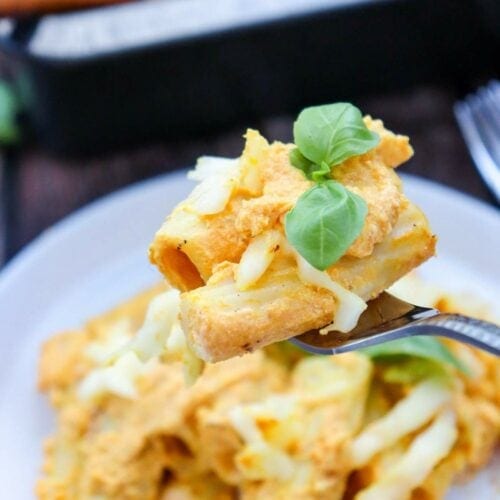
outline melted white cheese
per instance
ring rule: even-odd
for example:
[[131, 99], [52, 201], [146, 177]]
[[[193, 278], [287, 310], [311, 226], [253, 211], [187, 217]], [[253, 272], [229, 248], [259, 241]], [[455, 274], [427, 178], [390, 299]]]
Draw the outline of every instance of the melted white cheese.
[[444, 404], [450, 401], [451, 396], [450, 389], [440, 382], [432, 380], [428, 380], [421, 383], [407, 396], [396, 404], [389, 413], [372, 423], [351, 443], [351, 454], [353, 462], [356, 467], [364, 466], [377, 453], [384, 449], [388, 448], [404, 436], [416, 430], [431, 420]]
[[106, 393], [112, 393], [125, 398], [134, 398], [136, 394], [135, 382], [137, 378], [148, 369], [150, 359], [152, 363], [158, 356], [162, 355], [169, 360], [182, 361], [187, 381], [191, 384], [202, 371], [204, 365], [203, 361], [197, 358], [189, 346], [179, 322], [180, 291], [171, 289], [154, 298], [150, 303], [142, 326], [133, 338], [127, 342], [128, 335], [124, 334], [123, 325], [117, 325], [108, 332], [108, 337], [101, 344], [89, 346], [89, 357], [101, 365], [109, 363], [109, 365], [94, 368], [82, 381], [77, 394], [83, 399], [87, 399], [100, 396]]
[[264, 440], [264, 436], [258, 428], [256, 422], [257, 419], [280, 421], [290, 416], [295, 409], [297, 401], [294, 397], [287, 395], [280, 395], [278, 396], [269, 397], [262, 402], [244, 405], [237, 405], [232, 408], [229, 413], [229, 417], [232, 424], [244, 440], [248, 443], [256, 443]]
[[128, 343], [133, 333], [131, 327], [130, 323], [127, 319], [123, 319], [110, 326], [106, 333], [106, 338], [89, 344], [85, 352], [86, 356], [96, 363], [99, 364], [104, 364], [113, 356], [125, 345]]
[[173, 324], [168, 340], [167, 338], [165, 357], [169, 361], [173, 360], [182, 362], [186, 381], [189, 384], [193, 384], [201, 374], [204, 367], [204, 361], [196, 356], [188, 343], [184, 332], [181, 327], [180, 323], [178, 321]]
[[175, 289], [171, 289], [154, 298], [149, 305], [143, 325], [125, 349], [133, 351], [141, 360], [145, 361], [163, 353], [169, 336], [174, 325], [178, 320], [180, 301], [180, 292]]
[[86, 400], [98, 397], [107, 393], [112, 393], [125, 398], [133, 398], [137, 395], [135, 383], [138, 376], [146, 372], [149, 366], [140, 360], [135, 353], [129, 351], [123, 354], [115, 361], [113, 365], [94, 369], [82, 380], [77, 390], [78, 396], [82, 399]]
[[296, 462], [275, 443], [268, 442], [258, 426], [258, 420], [280, 422], [289, 417], [296, 408], [296, 399], [288, 395], [281, 395], [267, 398], [260, 403], [234, 406], [229, 412], [229, 420], [245, 442], [243, 449], [236, 455], [235, 460], [237, 467], [247, 479], [254, 480], [273, 478], [287, 480], [291, 478], [297, 466]]
[[254, 443], [247, 446], [235, 456], [235, 460], [237, 467], [248, 480], [268, 480], [271, 478], [282, 480], [290, 480], [293, 476], [296, 469], [296, 463], [291, 457], [281, 450], [264, 442]]
[[184, 207], [200, 215], [212, 215], [223, 211], [240, 179], [241, 171], [239, 164], [239, 159], [231, 159], [212, 157], [201, 157], [198, 161], [196, 168], [192, 171], [188, 172], [188, 178], [202, 182], [195, 188], [184, 203]]
[[272, 262], [282, 239], [281, 233], [276, 230], [271, 230], [263, 233], [252, 239], [242, 256], [236, 272], [236, 285], [239, 290], [246, 290], [256, 283], [262, 276]]
[[300, 279], [306, 283], [331, 291], [335, 296], [337, 300], [337, 307], [332, 324], [320, 330], [320, 334], [325, 334], [331, 331], [350, 332], [357, 324], [360, 316], [367, 306], [365, 302], [360, 297], [346, 289], [332, 280], [326, 272], [319, 271], [309, 264], [304, 258], [294, 251], [298, 267], [298, 272]]
[[187, 176], [188, 179], [200, 182], [216, 175], [228, 175], [235, 171], [239, 164], [239, 159], [233, 159], [221, 157], [207, 156], [202, 156], [197, 160], [197, 164], [193, 170], [188, 171]]
[[454, 412], [448, 409], [439, 415], [433, 423], [424, 431], [417, 436], [401, 459], [395, 463], [381, 478], [367, 488], [358, 493], [355, 500], [399, 500], [403, 498], [408, 498], [412, 490], [423, 482], [436, 465], [449, 453], [457, 438], [456, 418]]

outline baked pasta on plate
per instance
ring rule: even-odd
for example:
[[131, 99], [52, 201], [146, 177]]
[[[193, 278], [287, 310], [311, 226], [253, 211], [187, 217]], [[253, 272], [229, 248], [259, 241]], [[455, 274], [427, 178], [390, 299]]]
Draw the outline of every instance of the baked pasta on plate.
[[[37, 486], [38, 497], [42, 500], [99, 498], [105, 500], [273, 499], [442, 500], [451, 483], [471, 475], [490, 460], [500, 432], [500, 363], [492, 356], [450, 341], [448, 347], [467, 369], [467, 376], [450, 364], [414, 356], [381, 358], [365, 352], [323, 357], [308, 356], [287, 343], [278, 343], [242, 357], [208, 365], [204, 373], [192, 386], [185, 383], [181, 361], [165, 363], [156, 357], [138, 371], [133, 363], [122, 363], [118, 372], [100, 366], [101, 360], [132, 335], [142, 322], [150, 299], [166, 292], [157, 287], [88, 322], [82, 329], [60, 333], [44, 343], [40, 361], [39, 386], [49, 397], [57, 413], [57, 431], [46, 441], [44, 473]], [[464, 310], [459, 300], [409, 277], [394, 291], [449, 311]]]

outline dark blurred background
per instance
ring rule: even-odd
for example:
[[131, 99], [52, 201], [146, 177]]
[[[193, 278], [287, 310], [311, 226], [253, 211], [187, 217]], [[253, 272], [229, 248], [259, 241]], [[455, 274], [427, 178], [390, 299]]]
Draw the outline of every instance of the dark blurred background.
[[0, 139], [2, 143], [1, 176], [0, 262], [5, 262], [42, 231], [68, 213], [98, 197], [136, 181], [192, 165], [199, 155], [237, 156], [241, 152], [243, 132], [247, 126], [259, 128], [268, 139], [291, 140], [293, 118], [304, 105], [350, 100], [365, 112], [383, 119], [388, 128], [409, 135], [417, 155], [401, 170], [427, 177], [492, 203], [493, 199], [478, 175], [455, 122], [453, 104], [475, 88], [498, 76], [500, 65], [500, 3], [495, 0], [288, 0], [270, 2], [237, 0], [154, 0], [78, 10], [70, 0], [46, 3], [42, 0], [18, 0], [3, 7], [6, 17], [0, 19]]

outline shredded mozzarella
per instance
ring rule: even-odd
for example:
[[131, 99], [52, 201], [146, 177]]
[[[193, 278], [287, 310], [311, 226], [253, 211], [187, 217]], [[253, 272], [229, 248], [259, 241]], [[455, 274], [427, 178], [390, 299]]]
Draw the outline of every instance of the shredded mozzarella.
[[230, 410], [229, 414], [229, 418], [233, 426], [247, 443], [257, 443], [263, 441], [263, 437], [255, 422], [253, 416], [249, 413], [248, 409], [240, 405], [237, 405]]
[[83, 379], [78, 388], [77, 392], [79, 397], [84, 400], [95, 398], [107, 393], [112, 393], [125, 398], [132, 398], [137, 397], [135, 383], [136, 379], [148, 369], [148, 366], [139, 359], [135, 353], [129, 351], [123, 354], [115, 361], [113, 365], [94, 369]]
[[143, 325], [125, 349], [133, 351], [141, 360], [145, 361], [161, 354], [164, 350], [169, 336], [174, 325], [178, 320], [180, 301], [180, 292], [175, 289], [171, 289], [154, 298], [149, 305]]
[[334, 316], [332, 324], [320, 330], [320, 334], [325, 334], [331, 331], [350, 332], [357, 324], [360, 316], [367, 306], [365, 302], [360, 297], [346, 289], [332, 280], [326, 272], [319, 271], [309, 264], [304, 258], [294, 251], [298, 267], [299, 277], [305, 282], [331, 291], [337, 299], [337, 309]]
[[281, 233], [276, 230], [269, 230], [255, 237], [250, 243], [242, 256], [236, 272], [236, 285], [239, 290], [245, 290], [249, 288], [259, 280], [272, 262], [282, 239]]
[[354, 499], [358, 500], [398, 500], [408, 497], [413, 489], [422, 483], [436, 465], [449, 453], [457, 438], [456, 418], [454, 413], [449, 408], [439, 415], [430, 427], [415, 438], [410, 447], [399, 461], [394, 464], [379, 480], [359, 493]]
[[267, 441], [257, 424], [258, 420], [281, 422], [292, 414], [296, 406], [296, 398], [287, 395], [270, 397], [260, 403], [245, 405], [237, 405], [228, 412], [231, 423], [246, 443], [243, 449], [236, 455], [235, 460], [239, 469], [246, 478], [253, 480], [272, 478], [284, 480], [290, 479], [295, 470], [297, 465], [293, 459], [276, 445]]
[[110, 326], [106, 333], [106, 338], [99, 341], [90, 343], [85, 352], [87, 357], [98, 364], [104, 364], [131, 339], [132, 333], [130, 322], [126, 319], [123, 319]]
[[212, 215], [223, 211], [229, 200], [234, 186], [234, 180], [230, 178], [229, 179], [218, 175], [213, 177], [208, 178], [196, 186], [186, 201], [185, 207], [200, 215]]
[[294, 367], [293, 383], [301, 392], [302, 400], [311, 404], [329, 401], [349, 400], [357, 397], [363, 401], [363, 396], [359, 391], [363, 392], [369, 382], [369, 378], [371, 374], [371, 363], [366, 359], [362, 358], [354, 375], [343, 367], [341, 364], [333, 362], [331, 356], [310, 356], [303, 359]]
[[88, 356], [99, 364], [109, 363], [109, 365], [95, 368], [84, 378], [79, 387], [78, 394], [83, 400], [99, 396], [105, 393], [112, 393], [125, 398], [134, 398], [136, 394], [135, 382], [137, 377], [147, 370], [149, 363], [161, 355], [171, 360], [183, 362], [186, 379], [190, 383], [194, 382], [203, 369], [204, 363], [193, 352], [187, 342], [178, 318], [179, 313], [180, 295], [179, 290], [171, 289], [154, 298], [150, 303], [142, 326], [134, 337], [130, 341], [125, 340], [130, 337], [124, 335], [123, 325], [118, 325], [109, 332], [109, 336], [103, 343], [90, 346]]
[[257, 196], [262, 193], [263, 185], [262, 169], [265, 164], [269, 150], [269, 144], [265, 138], [260, 135], [256, 130], [247, 130], [245, 148], [240, 160], [241, 170], [241, 174], [240, 187], [248, 192], [252, 196]]
[[280, 421], [291, 415], [295, 408], [296, 404], [296, 398], [286, 395], [270, 397], [259, 403], [244, 405], [238, 405], [232, 408], [229, 413], [230, 420], [233, 426], [247, 443], [255, 443], [263, 441], [264, 438], [256, 423], [257, 419], [273, 420]]
[[365, 429], [351, 444], [351, 455], [355, 467], [360, 467], [367, 463], [377, 453], [384, 449], [388, 448], [404, 436], [418, 429], [429, 421], [451, 397], [450, 389], [440, 382], [432, 380], [426, 380], [415, 387], [409, 395], [397, 403], [391, 411], [376, 421], [368, 425]]
[[319, 271], [309, 264], [290, 244], [286, 238], [282, 237], [281, 242], [282, 251], [286, 254], [293, 256], [297, 264], [299, 278], [305, 283], [329, 290], [334, 294], [337, 300], [337, 308], [333, 319], [333, 323], [321, 329], [319, 334], [325, 334], [331, 331], [349, 332], [356, 326], [363, 311], [367, 308], [367, 304], [358, 296], [332, 280], [326, 272]]
[[167, 338], [165, 357], [169, 360], [174, 360], [182, 362], [183, 364], [185, 378], [188, 384], [193, 384], [202, 372], [204, 367], [204, 363], [202, 359], [198, 358], [191, 348], [186, 339], [185, 334], [181, 327], [180, 323], [178, 321], [173, 324], [168, 340]]
[[237, 467], [247, 479], [254, 480], [267, 480], [271, 478], [282, 480], [287, 480], [291, 479], [296, 468], [295, 461], [283, 451], [264, 442], [259, 442], [248, 445], [236, 455], [235, 460]]
[[210, 177], [218, 175], [225, 175], [230, 174], [236, 170], [239, 163], [239, 159], [233, 159], [220, 157], [206, 156], [202, 156], [197, 161], [195, 169], [188, 171], [187, 176], [188, 179], [200, 182], [205, 180]]
[[241, 169], [239, 165], [239, 159], [231, 159], [212, 157], [203, 157], [198, 160], [196, 168], [188, 173], [188, 178], [195, 180], [202, 181], [195, 188], [189, 196], [184, 204], [186, 209], [191, 210], [200, 215], [212, 215], [223, 211], [227, 204], [235, 187], [238, 185], [241, 174]]

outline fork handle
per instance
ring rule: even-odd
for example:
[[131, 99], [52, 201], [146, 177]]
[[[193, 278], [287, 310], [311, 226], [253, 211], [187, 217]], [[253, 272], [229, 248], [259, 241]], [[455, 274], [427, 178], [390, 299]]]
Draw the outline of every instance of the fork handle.
[[473, 345], [500, 357], [500, 327], [494, 324], [484, 321], [467, 317], [457, 314], [442, 314], [420, 320], [414, 326], [418, 332], [417, 334], [438, 335], [458, 340]]

